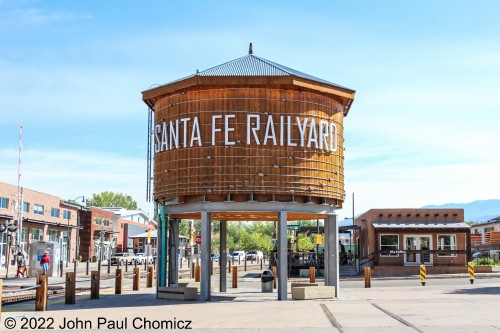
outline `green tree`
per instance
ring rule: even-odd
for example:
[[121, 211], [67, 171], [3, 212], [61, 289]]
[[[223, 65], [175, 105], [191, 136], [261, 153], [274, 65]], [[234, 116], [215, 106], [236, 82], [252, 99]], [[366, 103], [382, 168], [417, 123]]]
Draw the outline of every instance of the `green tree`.
[[99, 194], [93, 194], [93, 199], [86, 199], [86, 206], [89, 207], [93, 206], [96, 207], [121, 207], [127, 209], [133, 210], [137, 209], [137, 203], [133, 200], [131, 196], [120, 193], [116, 193], [108, 191], [106, 191]]
[[314, 247], [314, 245], [310, 237], [305, 235], [300, 235], [298, 241], [298, 251], [303, 252], [309, 251], [310, 250]]

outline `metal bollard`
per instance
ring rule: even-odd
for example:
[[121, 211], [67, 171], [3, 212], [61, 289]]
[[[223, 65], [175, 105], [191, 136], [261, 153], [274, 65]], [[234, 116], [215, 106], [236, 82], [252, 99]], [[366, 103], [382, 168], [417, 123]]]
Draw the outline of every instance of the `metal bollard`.
[[315, 279], [316, 275], [315, 268], [316, 267], [312, 266], [310, 267], [309, 268], [309, 273], [310, 281], [308, 282], [312, 283], [315, 283]]
[[425, 279], [426, 281], [426, 269], [425, 265], [420, 265], [420, 278], [422, 286], [425, 286], [426, 282]]
[[468, 270], [470, 282], [472, 285], [474, 282], [474, 266], [473, 262], [468, 262]]
[[76, 278], [77, 270], [77, 262], [78, 261], [74, 260], [74, 272]]
[[273, 274], [275, 278], [273, 284], [273, 289], [276, 289], [278, 276], [277, 273], [277, 268], [276, 266], [272, 266], [272, 270], [271, 268]]
[[245, 255], [244, 262], [244, 270], [246, 273], [247, 269], [247, 260]]
[[90, 275], [89, 274], [89, 260], [87, 260], [86, 265], [86, 276]]
[[232, 288], [237, 288], [238, 282], [238, 267], [234, 266], [233, 265], [232, 272]]
[[264, 269], [263, 268], [263, 260], [261, 257], [260, 262], [260, 270]]
[[1, 319], [1, 315], [2, 311], [1, 312], [2, 306], [2, 283], [3, 281], [4, 280], [0, 279], [0, 317]]
[[213, 261], [214, 263], [213, 258], [210, 263], [210, 275], [213, 276], [214, 272]]
[[42, 275], [38, 275], [37, 278], [37, 284], [38, 288], [36, 290], [35, 311], [46, 311], [47, 309], [47, 288], [48, 290], [47, 281], [47, 276], [48, 275], [44, 274]]
[[140, 268], [138, 267], [134, 267], [133, 273], [134, 271], [133, 282], [133, 289], [134, 291], [138, 291], [140, 287]]
[[91, 292], [90, 299], [99, 299], [100, 287], [100, 271], [92, 271], [91, 274]]
[[241, 257], [238, 256], [238, 265], [241, 265]]
[[148, 266], [147, 284], [146, 286], [147, 288], [151, 288], [153, 287], [154, 271], [154, 270], [153, 266]]
[[128, 262], [129, 261], [125, 260], [125, 272], [128, 272]]
[[232, 259], [230, 259], [228, 265], [228, 273], [231, 273]]
[[63, 267], [63, 262], [62, 259], [59, 263], [60, 275], [60, 277], [63, 277], [63, 269], [64, 265]]
[[115, 294], [122, 294], [123, 290], [123, 281], [124, 277], [123, 275], [123, 271], [121, 268], [117, 268], [115, 272]]
[[195, 265], [193, 262], [191, 265], [191, 278], [194, 279], [195, 277]]
[[75, 273], [71, 272], [67, 272], [66, 274], [65, 293], [65, 304], [75, 304], [76, 302], [76, 294], [75, 296], [76, 288], [76, 283], [75, 279], [76, 277]]
[[108, 258], [107, 263], [107, 273], [110, 274], [111, 270], [111, 260], [112, 259]]
[[366, 288], [371, 288], [371, 268], [369, 267], [365, 267], [364, 269], [365, 287]]

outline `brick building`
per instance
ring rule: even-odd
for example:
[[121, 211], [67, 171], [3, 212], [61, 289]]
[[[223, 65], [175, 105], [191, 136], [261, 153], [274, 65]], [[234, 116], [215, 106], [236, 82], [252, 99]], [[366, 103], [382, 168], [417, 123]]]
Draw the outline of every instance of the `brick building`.
[[80, 245], [80, 253], [83, 261], [100, 259], [105, 260], [112, 254], [119, 252], [143, 252], [134, 247], [133, 241], [130, 237], [146, 232], [151, 224], [151, 229], [156, 229], [156, 222], [148, 218], [147, 214], [140, 210], [129, 210], [117, 207], [105, 208], [92, 207], [90, 208], [82, 209], [80, 219], [82, 229]]
[[470, 228], [464, 221], [464, 214], [463, 209], [371, 209], [355, 219], [355, 223], [359, 228], [356, 235], [358, 239], [361, 266], [372, 267], [374, 275], [391, 274], [417, 274], [419, 265], [423, 264], [428, 266], [428, 273], [442, 273], [463, 272], [470, 255]]
[[[16, 248], [21, 248], [28, 253], [33, 242], [42, 241], [50, 241], [59, 243], [61, 248], [61, 259], [64, 261], [71, 261], [77, 256], [78, 211], [82, 206], [63, 200], [56, 196], [40, 192], [26, 188], [22, 188], [22, 226], [20, 226], [17, 220], [18, 194], [18, 186], [0, 182], [0, 224], [7, 225], [15, 225], [19, 227], [15, 234], [5, 231], [0, 234], [0, 267], [4, 267], [7, 261], [6, 258], [12, 259], [14, 257], [6, 255], [9, 247], [7, 243], [11, 242], [11, 253]], [[20, 244], [17, 243], [18, 235], [20, 236]]]

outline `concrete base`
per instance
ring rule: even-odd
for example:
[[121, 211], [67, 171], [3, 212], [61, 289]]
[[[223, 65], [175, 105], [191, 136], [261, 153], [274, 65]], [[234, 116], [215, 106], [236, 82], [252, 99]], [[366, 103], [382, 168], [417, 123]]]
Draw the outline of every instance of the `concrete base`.
[[158, 287], [158, 298], [163, 299], [189, 300], [198, 300], [198, 289], [191, 287]]
[[297, 300], [323, 299], [331, 299], [335, 298], [335, 294], [336, 286], [317, 286], [315, 287], [296, 287], [292, 288], [292, 299]]
[[296, 287], [317, 287], [318, 285], [318, 283], [314, 283], [300, 282], [293, 282], [292, 281], [291, 286], [292, 289]]

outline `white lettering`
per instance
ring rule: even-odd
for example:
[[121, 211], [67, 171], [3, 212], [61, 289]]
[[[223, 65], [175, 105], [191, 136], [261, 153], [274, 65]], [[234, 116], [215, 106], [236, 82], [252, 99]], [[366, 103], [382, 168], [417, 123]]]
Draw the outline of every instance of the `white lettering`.
[[190, 122], [190, 118], [183, 118], [179, 121], [181, 121], [183, 129], [183, 147], [186, 148], [187, 146], [187, 132], [188, 126], [187, 124], [189, 120]]
[[297, 146], [297, 144], [292, 142], [292, 138], [291, 123], [291, 117], [289, 116], [287, 116], [287, 145], [290, 146]]
[[222, 117], [222, 115], [215, 115], [213, 116], [212, 117], [212, 145], [215, 145], [216, 141], [215, 137], [215, 133], [223, 131], [219, 128], [216, 128], [216, 119], [221, 119]]
[[314, 119], [312, 119], [311, 122], [309, 132], [307, 147], [309, 147], [310, 148], [312, 143], [314, 142], [315, 146], [315, 148], [318, 148], [318, 138], [316, 125]]
[[297, 125], [299, 130], [300, 136], [300, 146], [303, 147], [304, 147], [305, 137], [305, 130], [307, 125], [308, 119], [309, 118], [304, 118], [303, 125], [303, 127], [301, 127], [300, 117], [296, 117]]
[[320, 120], [319, 125], [319, 149], [323, 149], [329, 150], [328, 138], [329, 134], [329, 127], [327, 122], [323, 120]]
[[169, 150], [168, 138], [168, 134], [166, 122], [163, 122], [162, 137], [162, 141], [160, 150], [162, 151]]
[[280, 116], [280, 146], [283, 146], [284, 144], [284, 116]]
[[155, 149], [155, 153], [159, 153], [161, 148], [160, 143], [159, 135], [161, 132], [161, 125], [156, 123], [154, 132], [155, 138], [155, 143], [154, 145]]
[[174, 129], [172, 120], [171, 122], [170, 120], [170, 127], [169, 125], [170, 132], [169, 130], [170, 144], [170, 149], [173, 149], [175, 144], [175, 148], [179, 148], [179, 122], [178, 118], [175, 122], [175, 129]]
[[193, 123], [193, 127], [190, 144], [190, 148], [194, 146], [194, 142], [197, 141], [199, 146], [201, 147], [202, 145], [201, 135], [199, 125], [198, 117], [195, 117]]
[[337, 128], [335, 123], [330, 123], [330, 151], [334, 152], [335, 151], [337, 150]]
[[263, 144], [266, 145], [268, 139], [272, 139], [274, 145], [276, 145], [276, 138], [275, 134], [273, 118], [272, 115], [269, 115], [266, 127], [265, 135]]
[[[257, 145], [260, 145], [260, 142], [257, 133], [258, 130], [260, 130], [260, 115], [248, 115], [247, 118], [247, 144], [249, 145], [251, 142], [251, 133], [253, 133], [254, 137], [255, 140]], [[255, 119], [255, 127], [252, 127], [252, 124], [251, 119]]]
[[235, 142], [233, 141], [229, 141], [229, 132], [233, 132], [234, 131], [234, 127], [230, 127], [229, 124], [229, 119], [234, 118], [235, 118], [235, 115], [225, 115], [225, 145], [235, 145]]

